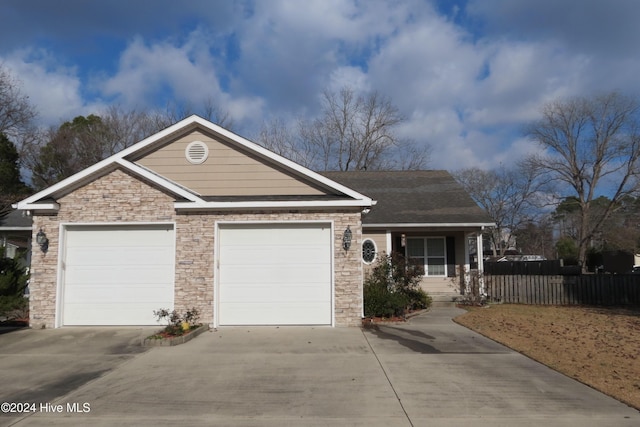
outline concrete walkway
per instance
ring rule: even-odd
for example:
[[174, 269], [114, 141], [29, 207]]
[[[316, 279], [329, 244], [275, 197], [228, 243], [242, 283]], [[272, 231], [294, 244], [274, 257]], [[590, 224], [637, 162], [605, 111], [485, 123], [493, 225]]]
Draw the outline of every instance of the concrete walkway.
[[[91, 425], [95, 427], [117, 425], [156, 426], [183, 425], [268, 426], [521, 426], [640, 426], [639, 412], [452, 322], [451, 318], [461, 312], [451, 308], [437, 308], [402, 325], [387, 325], [370, 328], [250, 327], [225, 328], [204, 334], [189, 343], [177, 347], [157, 348], [131, 356], [98, 377], [90, 380], [51, 403], [63, 405], [62, 413], [37, 412], [24, 417], [0, 417], [0, 425], [34, 426], [45, 425]], [[69, 409], [89, 408], [89, 413], [69, 413]], [[83, 360], [83, 354], [77, 354], [77, 360]]]

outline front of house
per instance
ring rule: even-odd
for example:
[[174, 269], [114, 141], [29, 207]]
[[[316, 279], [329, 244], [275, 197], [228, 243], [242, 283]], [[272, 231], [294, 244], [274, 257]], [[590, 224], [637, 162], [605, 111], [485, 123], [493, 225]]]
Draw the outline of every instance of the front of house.
[[[424, 275], [420, 286], [433, 297], [439, 297], [443, 301], [451, 300], [462, 293], [471, 268], [470, 253], [482, 253], [482, 230], [495, 225], [490, 218], [472, 199], [446, 170], [421, 170], [415, 171], [327, 172], [322, 174], [371, 197], [377, 204], [363, 216], [363, 261], [365, 265], [365, 274], [375, 263], [381, 254], [399, 253], [424, 267]], [[476, 269], [482, 270], [482, 256]]]
[[[202, 321], [215, 327], [229, 325], [312, 325], [345, 326], [358, 325], [363, 315], [362, 284], [367, 264], [362, 260], [363, 228], [363, 212], [375, 212], [376, 200], [337, 179], [313, 172], [201, 118], [194, 115], [15, 205], [33, 218], [30, 300], [30, 321], [32, 328], [83, 325], [155, 325], [153, 311], [162, 308], [181, 310], [198, 308]], [[409, 248], [417, 247], [421, 235], [426, 265], [431, 265], [436, 253], [431, 238], [420, 231], [417, 236], [384, 226], [388, 251], [400, 235]], [[365, 230], [374, 240], [379, 228], [365, 226]], [[464, 259], [464, 252], [456, 243], [457, 259]]]

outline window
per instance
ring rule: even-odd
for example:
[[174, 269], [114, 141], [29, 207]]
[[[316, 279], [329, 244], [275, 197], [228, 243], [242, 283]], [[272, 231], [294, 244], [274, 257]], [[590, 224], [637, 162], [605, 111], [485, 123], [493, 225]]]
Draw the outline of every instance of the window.
[[363, 261], [367, 264], [371, 264], [375, 260], [376, 254], [376, 247], [374, 242], [369, 239], [365, 239], [362, 245], [362, 255]]
[[419, 265], [424, 265], [425, 276], [447, 276], [446, 265], [446, 249], [445, 238], [440, 237], [434, 238], [407, 238], [407, 244], [406, 249], [408, 258]]

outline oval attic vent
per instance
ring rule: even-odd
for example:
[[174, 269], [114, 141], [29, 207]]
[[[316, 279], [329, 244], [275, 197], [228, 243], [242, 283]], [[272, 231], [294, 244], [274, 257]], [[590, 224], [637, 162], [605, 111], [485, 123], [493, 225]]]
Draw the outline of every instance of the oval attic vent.
[[208, 155], [208, 149], [207, 145], [203, 142], [199, 141], [193, 141], [186, 147], [185, 152], [186, 159], [192, 164], [201, 164], [207, 159]]

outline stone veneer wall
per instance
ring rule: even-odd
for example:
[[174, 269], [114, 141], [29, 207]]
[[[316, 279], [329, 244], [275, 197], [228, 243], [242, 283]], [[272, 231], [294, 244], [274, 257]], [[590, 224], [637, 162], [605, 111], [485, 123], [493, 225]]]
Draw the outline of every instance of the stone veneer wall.
[[[179, 310], [195, 307], [201, 312], [201, 320], [206, 323], [213, 322], [215, 221], [302, 221], [319, 220], [334, 221], [335, 322], [337, 326], [354, 326], [360, 324], [362, 312], [362, 269], [360, 245], [362, 237], [360, 210], [348, 210], [337, 212], [278, 211], [207, 213], [176, 213], [173, 206], [174, 198], [121, 170], [117, 170], [86, 185], [59, 199], [60, 209], [57, 215], [34, 215], [32, 266], [30, 288], [30, 323], [33, 328], [54, 327], [55, 321], [57, 274], [60, 223], [176, 222], [176, 254], [174, 307]], [[35, 242], [35, 235], [42, 227], [49, 239], [49, 251], [44, 254]], [[352, 248], [348, 251], [342, 250], [342, 233], [349, 225], [353, 233]]]

